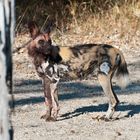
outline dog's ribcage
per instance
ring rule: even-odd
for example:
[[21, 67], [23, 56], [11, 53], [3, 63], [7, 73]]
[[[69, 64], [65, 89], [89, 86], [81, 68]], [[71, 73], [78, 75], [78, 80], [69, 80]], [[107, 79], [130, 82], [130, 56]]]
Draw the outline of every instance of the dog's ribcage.
[[84, 79], [89, 78], [96, 76], [99, 71], [103, 71], [107, 75], [110, 70], [111, 66], [110, 57], [107, 53], [108, 49], [112, 46], [105, 46], [104, 48], [101, 46], [97, 46], [93, 44], [88, 44], [86, 45], [78, 45], [70, 49], [72, 50], [73, 55], [69, 60], [67, 63], [64, 63], [69, 66], [69, 71], [68, 76], [76, 78]]

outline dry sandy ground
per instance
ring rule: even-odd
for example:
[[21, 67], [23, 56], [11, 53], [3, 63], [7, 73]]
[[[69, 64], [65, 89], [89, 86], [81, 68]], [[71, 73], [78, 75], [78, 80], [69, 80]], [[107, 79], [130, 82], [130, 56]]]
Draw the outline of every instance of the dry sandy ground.
[[95, 116], [104, 114], [107, 108], [107, 99], [104, 95], [100, 86], [99, 85], [97, 80], [78, 81], [62, 82], [59, 85], [60, 112], [59, 113], [58, 121], [54, 122], [46, 122], [39, 117], [45, 112], [45, 108], [42, 88], [41, 81], [36, 75], [33, 67], [27, 56], [26, 51], [18, 54], [13, 54], [14, 64], [14, 83], [15, 105], [15, 114], [12, 115], [12, 120], [14, 128], [14, 136], [15, 140], [103, 140], [140, 140], [140, 72], [140, 51], [139, 47], [135, 48], [125, 48], [125, 47], [121, 49], [125, 56], [126, 60], [128, 64], [128, 68], [130, 72], [130, 79], [131, 83], [126, 89], [122, 90], [116, 85], [114, 80], [114, 88], [120, 101], [120, 103], [115, 114], [119, 119], [114, 121], [106, 122], [102, 120], [93, 119]]

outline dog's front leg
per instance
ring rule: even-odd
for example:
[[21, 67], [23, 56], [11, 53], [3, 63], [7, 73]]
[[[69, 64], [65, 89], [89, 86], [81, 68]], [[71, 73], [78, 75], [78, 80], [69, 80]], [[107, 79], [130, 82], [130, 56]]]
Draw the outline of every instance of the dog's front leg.
[[51, 91], [52, 105], [51, 116], [53, 119], [54, 120], [58, 119], [57, 118], [58, 113], [59, 109], [58, 98], [58, 94], [57, 83], [52, 83], [50, 85]]
[[43, 80], [44, 93], [45, 99], [45, 104], [47, 108], [46, 114], [41, 117], [42, 118], [46, 120], [47, 121], [56, 121], [58, 112], [59, 110], [58, 100], [58, 96], [57, 83], [52, 83], [51, 80], [46, 77], [44, 77]]
[[45, 77], [43, 77], [42, 80], [43, 87], [44, 89], [45, 103], [47, 109], [45, 115], [41, 116], [41, 118], [45, 119], [47, 121], [51, 120], [51, 115], [52, 105], [51, 90], [50, 85], [51, 83], [49, 79]]

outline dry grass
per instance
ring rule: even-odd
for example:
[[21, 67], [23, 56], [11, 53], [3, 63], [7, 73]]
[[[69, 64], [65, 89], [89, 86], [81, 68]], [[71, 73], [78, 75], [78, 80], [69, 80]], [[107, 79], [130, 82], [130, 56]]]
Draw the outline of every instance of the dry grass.
[[138, 0], [78, 0], [80, 1], [72, 0], [64, 0], [66, 1], [60, 0], [61, 1], [49, 0], [46, 2], [42, 0], [38, 1], [36, 0], [28, 1], [26, 0], [22, 3], [17, 1], [16, 11], [17, 15], [16, 28], [15, 27], [16, 34], [23, 34], [27, 32], [26, 24], [29, 20], [33, 20], [37, 21], [41, 28], [45, 28], [50, 21], [54, 23], [55, 27], [53, 30], [52, 36], [55, 43], [60, 44], [63, 46], [68, 45], [80, 43], [89, 43], [93, 42], [98, 43], [105, 43], [114, 44], [119, 47], [122, 43], [124, 47], [131, 46], [136, 46], [138, 43], [138, 39], [140, 35], [140, 1]]

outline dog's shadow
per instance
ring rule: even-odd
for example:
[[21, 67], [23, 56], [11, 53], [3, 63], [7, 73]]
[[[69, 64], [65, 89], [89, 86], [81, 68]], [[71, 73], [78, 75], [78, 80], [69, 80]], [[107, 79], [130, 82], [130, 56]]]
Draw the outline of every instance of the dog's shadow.
[[[85, 106], [80, 108], [78, 108], [72, 112], [66, 113], [60, 116], [59, 122], [60, 121], [65, 120], [75, 117], [79, 116], [85, 113], [100, 112], [106, 112], [108, 107], [108, 105], [106, 104], [100, 104], [97, 106], [91, 106], [93, 105], [89, 106]], [[117, 107], [116, 111], [121, 111], [119, 112], [127, 111], [127, 115], [123, 116], [126, 117], [130, 117], [131, 115], [131, 117], [135, 115], [136, 114], [140, 113], [140, 105], [136, 105], [130, 104], [129, 105], [124, 103], [122, 103]]]
[[[60, 101], [71, 100], [86, 98], [90, 98], [103, 95], [103, 92], [101, 87], [97, 85], [91, 86], [84, 84], [80, 82], [69, 82], [71, 83], [63, 82], [65, 83], [60, 83], [60, 92], [59, 97]], [[92, 105], [88, 106], [85, 106], [78, 108], [71, 112], [66, 113], [60, 116], [59, 120], [61, 121], [62, 120], [69, 119], [80, 115], [86, 113], [103, 112], [105, 113], [108, 107], [108, 105], [106, 104], [100, 104], [97, 106]], [[28, 81], [23, 81], [19, 84], [15, 85], [16, 86], [16, 90], [13, 92], [16, 94], [24, 94], [29, 93], [33, 94], [34, 92], [38, 94], [38, 91], [40, 94], [42, 91], [42, 86], [40, 81], [34, 80], [26, 80]], [[118, 96], [119, 95], [126, 95], [131, 96], [131, 94], [135, 94], [137, 95], [136, 98], [140, 95], [138, 95], [140, 92], [140, 83], [136, 81], [136, 82], [131, 83], [127, 88], [122, 91], [118, 86], [113, 86], [114, 89]], [[136, 114], [140, 113], [140, 104], [134, 104], [123, 103], [119, 104], [116, 111], [125, 112], [127, 112], [128, 115], [126, 116], [133, 116]], [[15, 101], [15, 106], [22, 106], [26, 104], [35, 104], [44, 102], [44, 98], [43, 98], [42, 94], [37, 95], [39, 96], [24, 96], [26, 97]]]

